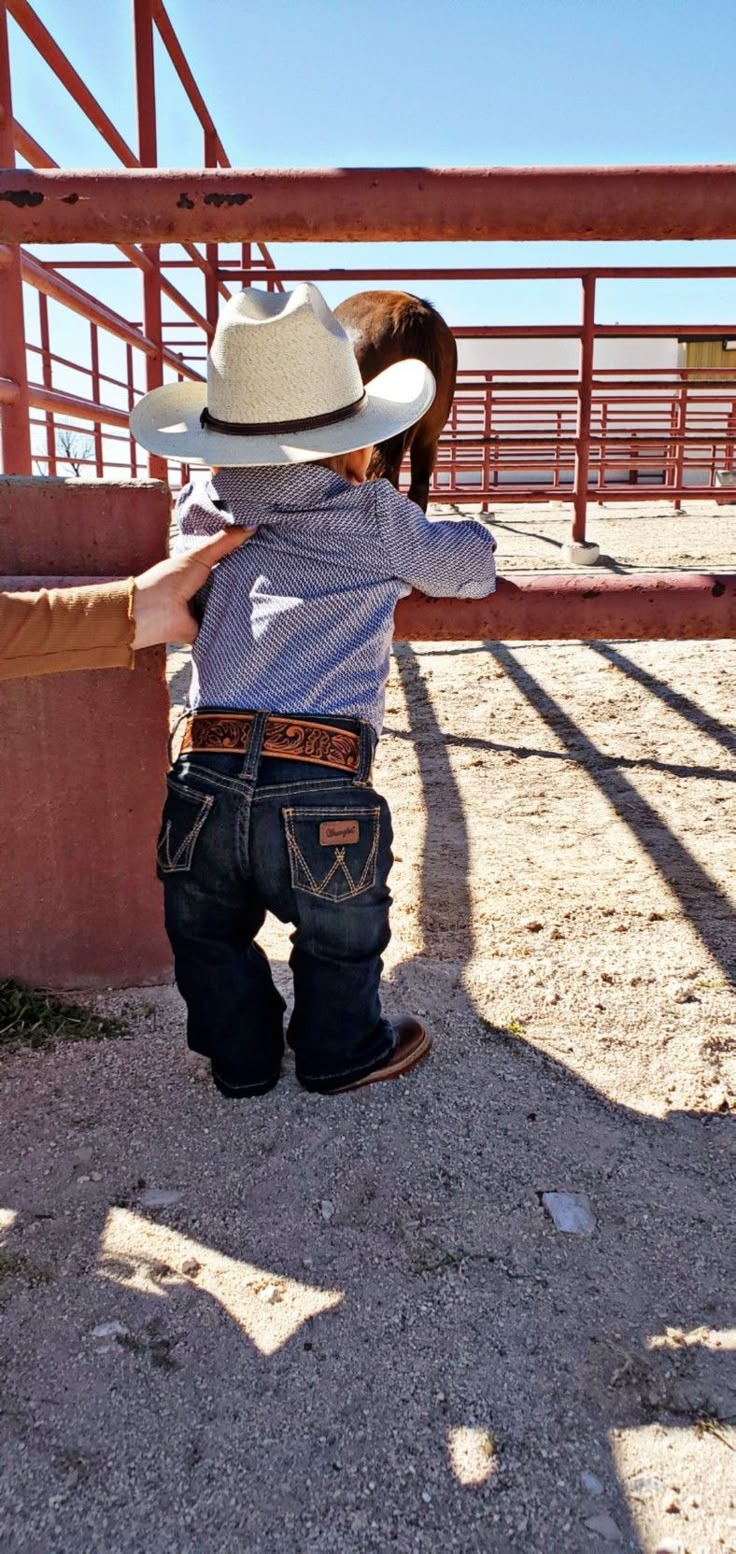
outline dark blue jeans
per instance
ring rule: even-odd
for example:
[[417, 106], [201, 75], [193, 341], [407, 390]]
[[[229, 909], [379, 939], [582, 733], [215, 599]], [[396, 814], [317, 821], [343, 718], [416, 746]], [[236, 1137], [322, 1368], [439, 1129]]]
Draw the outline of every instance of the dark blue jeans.
[[294, 1008], [285, 1037], [294, 1052], [298, 1078], [307, 1089], [331, 1090], [380, 1066], [395, 1047], [394, 1029], [382, 1016], [379, 995], [382, 955], [390, 937], [388, 876], [392, 863], [392, 827], [388, 803], [371, 787], [370, 772], [375, 736], [370, 727], [335, 718], [320, 720], [361, 732], [361, 760], [355, 777], [314, 764], [260, 756], [266, 713], [256, 715], [247, 754], [198, 753], [181, 756], [171, 769], [157, 850], [158, 872], [164, 886], [166, 926], [174, 954], [176, 981], [188, 1008], [188, 1046], [210, 1058], [217, 1087], [232, 1096], [263, 1094], [277, 1082], [284, 1048], [284, 1001], [274, 985], [267, 957], [255, 941], [267, 912], [294, 925], [290, 962], [294, 983]]

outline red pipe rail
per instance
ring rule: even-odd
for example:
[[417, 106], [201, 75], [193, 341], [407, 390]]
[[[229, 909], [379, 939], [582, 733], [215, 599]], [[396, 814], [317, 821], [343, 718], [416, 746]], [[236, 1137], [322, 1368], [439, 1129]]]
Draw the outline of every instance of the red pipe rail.
[[499, 578], [496, 593], [486, 599], [454, 601], [449, 611], [446, 600], [433, 599], [414, 593], [398, 603], [395, 619], [396, 640], [487, 640], [491, 641], [728, 639], [736, 637], [736, 574], [664, 574], [620, 577], [534, 575]]
[[0, 240], [12, 242], [237, 242], [262, 240], [283, 242], [629, 240], [715, 239], [736, 237], [736, 167], [680, 167], [540, 169], [344, 169], [276, 171], [243, 169], [93, 171], [9, 170], [0, 173]]
[[[496, 593], [480, 600], [454, 600], [449, 611], [446, 600], [429, 598], [414, 592], [397, 604], [394, 640], [484, 641], [712, 640], [736, 638], [736, 574], [663, 574], [619, 577], [523, 574], [498, 579]], [[111, 580], [62, 575], [58, 576], [0, 576], [0, 591], [27, 591]]]

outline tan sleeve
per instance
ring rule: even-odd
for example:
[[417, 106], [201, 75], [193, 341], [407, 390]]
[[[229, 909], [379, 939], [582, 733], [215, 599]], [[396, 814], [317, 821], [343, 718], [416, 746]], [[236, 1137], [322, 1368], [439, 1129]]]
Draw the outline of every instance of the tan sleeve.
[[134, 667], [134, 654], [131, 646], [134, 629], [132, 606], [134, 579], [27, 593], [0, 593], [0, 680], [75, 670]]

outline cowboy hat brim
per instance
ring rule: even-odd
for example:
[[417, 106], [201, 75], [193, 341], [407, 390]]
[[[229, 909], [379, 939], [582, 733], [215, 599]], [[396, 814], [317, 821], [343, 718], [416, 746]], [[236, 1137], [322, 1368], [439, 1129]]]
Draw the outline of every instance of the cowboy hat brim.
[[411, 358], [393, 364], [366, 385], [364, 405], [347, 419], [306, 431], [283, 434], [235, 434], [222, 432], [200, 424], [201, 414], [207, 403], [207, 383], [190, 381], [167, 384], [148, 392], [130, 412], [131, 435], [149, 452], [171, 459], [222, 467], [272, 465], [314, 461], [385, 441], [415, 424], [430, 406], [437, 390], [433, 374], [421, 360]]

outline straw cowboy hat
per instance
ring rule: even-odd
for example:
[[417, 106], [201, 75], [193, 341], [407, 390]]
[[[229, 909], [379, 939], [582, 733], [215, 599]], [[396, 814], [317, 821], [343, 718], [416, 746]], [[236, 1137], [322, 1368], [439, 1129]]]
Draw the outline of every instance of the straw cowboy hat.
[[364, 388], [350, 339], [315, 285], [305, 283], [284, 294], [249, 288], [230, 298], [221, 312], [207, 363], [207, 383], [190, 381], [167, 384], [145, 395], [130, 414], [132, 435], [151, 453], [189, 462], [196, 460], [215, 466], [270, 465], [319, 460], [386, 440], [418, 422], [435, 397], [435, 381], [429, 368], [420, 360], [408, 359], [392, 364]]

